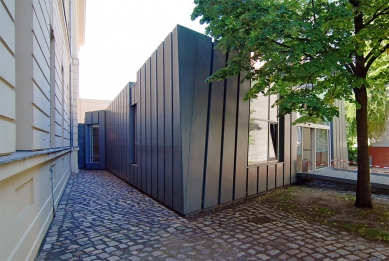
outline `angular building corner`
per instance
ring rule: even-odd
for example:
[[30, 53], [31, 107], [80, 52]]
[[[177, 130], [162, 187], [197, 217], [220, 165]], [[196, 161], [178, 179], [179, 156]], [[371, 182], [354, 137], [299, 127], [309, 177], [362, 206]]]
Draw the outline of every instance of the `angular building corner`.
[[[240, 75], [218, 82], [206, 83], [205, 79], [213, 72], [224, 67], [234, 53], [226, 54], [214, 48], [214, 43], [211, 38], [181, 26], [177, 25], [138, 71], [136, 82], [127, 84], [105, 111], [94, 111], [85, 113], [85, 125], [80, 125], [80, 154], [79, 163], [87, 169], [105, 169], [181, 215], [186, 216], [293, 183], [297, 181], [297, 173], [301, 168], [314, 169], [330, 165], [330, 124], [326, 123], [295, 126], [291, 124], [299, 116], [295, 114], [277, 118], [277, 107], [271, 107], [278, 95], [261, 96], [256, 100], [244, 101], [243, 97], [250, 88], [250, 81], [240, 82]], [[341, 141], [345, 141], [345, 137], [335, 133]], [[343, 126], [335, 123], [341, 133]]]

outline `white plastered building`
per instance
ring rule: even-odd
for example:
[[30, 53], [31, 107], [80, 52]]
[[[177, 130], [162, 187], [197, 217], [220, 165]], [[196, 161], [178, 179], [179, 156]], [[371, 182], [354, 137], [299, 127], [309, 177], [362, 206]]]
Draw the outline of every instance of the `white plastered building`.
[[77, 138], [78, 70], [78, 49], [84, 42], [85, 18], [85, 0], [0, 0], [0, 7], [0, 211], [0, 260], [33, 260], [52, 219], [54, 213], [71, 172], [78, 172], [77, 157], [78, 142]]

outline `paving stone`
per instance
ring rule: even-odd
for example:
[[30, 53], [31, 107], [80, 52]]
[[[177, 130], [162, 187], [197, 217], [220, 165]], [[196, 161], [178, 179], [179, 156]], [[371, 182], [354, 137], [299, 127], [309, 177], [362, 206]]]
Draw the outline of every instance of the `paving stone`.
[[299, 251], [299, 250], [290, 250], [286, 252], [287, 254], [291, 255], [295, 255], [300, 252]]
[[271, 255], [272, 256], [273, 256], [279, 253], [281, 251], [274, 249], [273, 250], [267, 251], [267, 254]]
[[[123, 260], [139, 261], [144, 260], [165, 260], [170, 261], [185, 260], [229, 260], [233, 261], [264, 260], [327, 260], [387, 260], [389, 256], [388, 248], [380, 243], [368, 241], [345, 232], [302, 219], [252, 201], [189, 220], [183, 218], [154, 201], [106, 171], [89, 171], [81, 170], [79, 174], [72, 174], [69, 180], [57, 209], [56, 215], [49, 228], [36, 257], [35, 261], [62, 260], [106, 260], [110, 261]], [[265, 215], [273, 219], [271, 223], [259, 224], [248, 223], [247, 218]]]
[[65, 260], [69, 259], [73, 257], [72, 254], [68, 253], [59, 257], [64, 260]]
[[90, 256], [85, 258], [84, 257], [83, 261], [89, 261], [93, 260], [97, 258], [96, 256]]
[[110, 248], [107, 248], [104, 250], [108, 253], [110, 253], [116, 250], [116, 248], [112, 247], [108, 247]]
[[343, 249], [339, 249], [335, 251], [342, 255], [347, 255], [351, 253]]

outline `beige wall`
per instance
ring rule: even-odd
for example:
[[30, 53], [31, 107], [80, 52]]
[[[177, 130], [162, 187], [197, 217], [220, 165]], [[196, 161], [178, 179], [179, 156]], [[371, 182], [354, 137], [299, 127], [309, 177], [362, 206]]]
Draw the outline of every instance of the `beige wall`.
[[33, 260], [53, 217], [53, 198], [55, 209], [71, 172], [78, 173], [77, 156], [77, 139], [78, 103], [78, 57], [79, 45], [84, 43], [85, 11], [85, 0], [64, 1], [60, 0], [0, 0], [0, 171], [0, 260]]
[[83, 99], [79, 98], [78, 105], [78, 122], [80, 123], [84, 123], [85, 121], [85, 112], [102, 110], [106, 110], [108, 106], [112, 101], [110, 100], [99, 100], [87, 99]]
[[[0, 55], [1, 59], [0, 72], [0, 129], [1, 133], [0, 138], [0, 156], [3, 155], [13, 153], [15, 150], [15, 143], [16, 139], [15, 130], [15, 64], [15, 1], [0, 1]], [[2, 135], [5, 133], [9, 133], [9, 135]]]
[[[55, 204], [57, 206], [60, 198], [70, 174], [70, 157], [69, 150], [65, 150], [61, 152], [39, 155], [26, 159], [0, 165], [0, 260], [33, 260], [35, 257], [44, 236], [53, 217], [52, 212], [52, 202], [51, 191], [52, 185]], [[51, 184], [51, 173], [50, 169], [53, 170], [53, 184]]]

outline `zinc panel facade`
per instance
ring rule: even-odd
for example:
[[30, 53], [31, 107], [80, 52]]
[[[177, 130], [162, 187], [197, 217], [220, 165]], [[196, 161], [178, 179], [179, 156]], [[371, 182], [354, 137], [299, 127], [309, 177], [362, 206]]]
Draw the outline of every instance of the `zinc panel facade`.
[[[283, 163], [275, 162], [252, 166], [247, 165], [247, 158], [249, 126], [249, 102], [243, 101], [243, 97], [250, 87], [250, 82], [240, 83], [240, 75], [219, 82], [205, 83], [205, 79], [213, 72], [225, 66], [228, 60], [233, 54], [228, 55], [213, 49], [215, 43], [209, 38], [178, 25], [137, 72], [137, 81], [130, 90], [128, 85], [108, 107], [106, 116], [107, 132], [106, 148], [107, 152], [106, 169], [180, 214], [185, 215], [259, 193], [283, 185], [286, 180]], [[137, 162], [131, 162], [132, 154], [137, 154]], [[130, 112], [136, 108], [136, 123], [134, 119], [135, 115]]]

